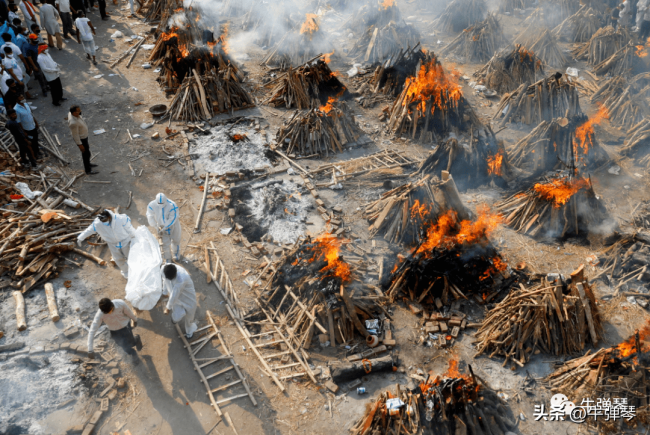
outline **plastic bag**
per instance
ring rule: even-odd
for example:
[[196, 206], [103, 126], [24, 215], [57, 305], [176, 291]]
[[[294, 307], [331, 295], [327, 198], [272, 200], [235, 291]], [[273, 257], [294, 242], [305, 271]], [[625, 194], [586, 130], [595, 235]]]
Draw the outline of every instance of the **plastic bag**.
[[32, 201], [35, 197], [43, 195], [41, 191], [32, 191], [27, 184], [22, 182], [19, 182], [15, 184], [15, 186], [20, 192], [23, 195]]
[[150, 310], [156, 305], [162, 294], [162, 282], [160, 268], [162, 263], [162, 259], [158, 241], [145, 226], [139, 226], [135, 232], [135, 237], [132, 241], [128, 259], [128, 281], [126, 287], [126, 299], [136, 308], [140, 310]]

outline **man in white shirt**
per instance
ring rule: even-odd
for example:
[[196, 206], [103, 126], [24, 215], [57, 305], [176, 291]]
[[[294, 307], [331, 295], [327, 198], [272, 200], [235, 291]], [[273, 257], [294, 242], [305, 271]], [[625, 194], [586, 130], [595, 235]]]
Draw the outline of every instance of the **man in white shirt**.
[[31, 29], [31, 24], [38, 24], [38, 19], [37, 17], [38, 11], [30, 0], [22, 0], [19, 5], [19, 7], [23, 15], [24, 19], [24, 24], [27, 29]]
[[169, 299], [164, 310], [164, 314], [169, 314], [170, 310], [172, 314], [172, 322], [176, 324], [184, 319], [186, 337], [191, 338], [193, 334], [198, 328], [194, 321], [197, 305], [197, 300], [193, 282], [188, 272], [183, 268], [173, 264], [169, 263], [163, 265], [161, 269], [163, 284], [163, 294], [169, 297]]
[[82, 44], [85, 52], [88, 59], [92, 59], [93, 64], [97, 64], [95, 56], [96, 52], [93, 35], [95, 34], [95, 29], [89, 19], [85, 17], [84, 11], [78, 11], [78, 17], [75, 21], [75, 25], [77, 29], [76, 34], [78, 43]]
[[26, 75], [18, 62], [15, 58], [13, 50], [9, 45], [4, 45], [3, 51], [5, 56], [2, 61], [2, 65], [4, 69], [18, 84], [20, 86], [24, 88], [26, 98], [33, 99], [34, 97], [28, 92], [27, 83], [30, 76]]
[[118, 345], [124, 349], [127, 354], [134, 356], [133, 346], [140, 350], [142, 346], [139, 335], [134, 337], [130, 323], [133, 320], [133, 327], [137, 327], [137, 319], [133, 312], [123, 300], [119, 299], [111, 300], [107, 298], [102, 298], [99, 302], [99, 307], [89, 331], [87, 344], [88, 348], [88, 357], [94, 360], [94, 337], [101, 324], [105, 323], [110, 331], [111, 337]]
[[70, 0], [55, 0], [55, 4], [56, 8], [59, 13], [63, 27], [63, 38], [67, 40], [71, 37], [69, 36], [74, 34], [73, 27], [73, 23], [72, 14], [74, 11], [70, 4]]
[[55, 106], [60, 106], [62, 101], [68, 100], [63, 97], [63, 93], [62, 84], [60, 78], [60, 66], [53, 60], [48, 52], [48, 46], [44, 44], [38, 47], [39, 53], [37, 59], [39, 68], [44, 75], [50, 89], [52, 98], [52, 104]]

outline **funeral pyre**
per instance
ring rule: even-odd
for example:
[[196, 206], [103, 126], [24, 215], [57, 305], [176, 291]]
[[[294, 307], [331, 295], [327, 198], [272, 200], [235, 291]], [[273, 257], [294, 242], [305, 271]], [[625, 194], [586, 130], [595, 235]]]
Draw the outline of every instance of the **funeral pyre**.
[[506, 41], [500, 24], [494, 13], [488, 13], [486, 19], [473, 25], [466, 29], [444, 48], [439, 54], [442, 55], [453, 53], [465, 60], [467, 62], [485, 62], [489, 60]]
[[415, 46], [420, 42], [420, 34], [414, 27], [403, 22], [398, 23], [392, 22], [383, 27], [370, 26], [367, 30], [355, 43], [348, 53], [350, 57], [360, 61], [375, 63], [376, 62], [382, 62], [396, 55], [399, 50], [405, 51]]
[[[598, 258], [601, 271], [600, 275], [604, 281], [613, 286], [616, 282], [615, 292], [624, 291], [627, 296], [639, 296], [639, 305], [646, 305], [644, 294], [647, 292], [646, 283], [650, 282], [650, 271], [647, 266], [650, 262], [650, 234], [645, 231], [638, 231], [632, 234], [624, 234], [610, 246], [599, 253]], [[614, 283], [610, 282], [611, 278]]]
[[620, 49], [627, 44], [631, 37], [626, 29], [619, 26], [616, 30], [611, 26], [602, 27], [597, 30], [588, 41], [582, 44], [576, 44], [571, 52], [574, 58], [583, 60], [587, 60], [587, 63], [592, 66], [597, 65], [614, 54]]
[[[607, 110], [611, 124], [625, 128], [629, 139], [639, 131], [645, 131], [647, 123], [645, 119], [650, 113], [650, 107], [648, 103], [648, 97], [650, 97], [650, 73], [642, 73], [630, 79], [620, 76], [613, 77], [604, 82], [591, 97], [591, 101], [602, 105]], [[639, 145], [628, 139], [627, 143], [630, 147], [626, 146], [621, 150], [622, 154], [630, 154], [631, 150]]]
[[401, 23], [403, 20], [400, 10], [397, 6], [395, 0], [380, 0], [376, 3], [372, 2], [362, 6], [354, 13], [353, 13], [347, 23], [347, 29], [357, 35], [366, 32], [368, 28], [372, 27], [377, 28], [382, 28], [386, 26], [390, 23]]
[[586, 5], [582, 5], [579, 10], [552, 30], [553, 35], [560, 39], [565, 39], [571, 42], [577, 43], [589, 41], [592, 36], [601, 28], [601, 21], [599, 13]]
[[352, 435], [366, 435], [390, 433], [399, 433], [404, 430], [410, 433], [424, 433], [482, 435], [488, 433], [506, 433], [516, 428], [511, 413], [495, 392], [487, 387], [483, 382], [479, 384], [478, 379], [469, 365], [469, 375], [460, 373], [458, 369], [458, 361], [452, 360], [447, 372], [437, 377], [427, 373], [426, 378], [419, 376], [421, 384], [413, 390], [402, 390], [398, 384], [396, 396], [387, 391], [381, 394], [372, 405], [368, 406], [364, 415], [351, 429]]
[[581, 267], [572, 274], [570, 280], [565, 281], [560, 277], [550, 283], [545, 276], [536, 286], [527, 288], [521, 283], [513, 287], [508, 295], [492, 309], [487, 314], [479, 330], [475, 335], [478, 349], [477, 355], [488, 354], [490, 358], [497, 356], [505, 357], [503, 367], [510, 361], [522, 367], [536, 354], [570, 355], [582, 351], [587, 346], [598, 344], [602, 332], [599, 312], [592, 286], [589, 285]]
[[[650, 168], [650, 124], [649, 120], [645, 118], [635, 125], [628, 131], [625, 141], [625, 146], [621, 148], [621, 154], [638, 159], [636, 163], [647, 168]], [[643, 101], [644, 105], [647, 102]]]
[[548, 29], [539, 28], [537, 24], [532, 24], [518, 35], [514, 42], [522, 45], [532, 52], [546, 64], [552, 67], [563, 68], [569, 60], [558, 44], [557, 39]]
[[434, 27], [438, 28], [448, 33], [459, 32], [464, 30], [476, 23], [484, 20], [488, 9], [487, 4], [484, 0], [453, 0], [447, 6], [442, 14], [434, 23]]
[[499, 93], [511, 92], [523, 83], [536, 83], [539, 77], [543, 76], [544, 72], [541, 60], [536, 57], [535, 54], [527, 50], [519, 44], [515, 44], [514, 50], [503, 50], [497, 53], [480, 69], [475, 72], [473, 76], [482, 84], [488, 88], [494, 90]]
[[592, 231], [597, 231], [606, 222], [610, 222], [606, 208], [594, 191], [591, 180], [578, 175], [574, 175], [569, 171], [561, 171], [551, 173], [541, 179], [528, 189], [517, 193], [497, 204], [496, 208], [506, 216], [505, 223], [516, 231], [536, 237], [548, 238], [584, 235]]

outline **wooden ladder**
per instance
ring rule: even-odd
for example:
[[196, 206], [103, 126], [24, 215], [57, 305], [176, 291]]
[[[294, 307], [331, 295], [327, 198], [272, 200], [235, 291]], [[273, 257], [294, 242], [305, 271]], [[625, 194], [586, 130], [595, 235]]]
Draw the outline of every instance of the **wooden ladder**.
[[[174, 325], [188, 352], [195, 369], [199, 375], [214, 408], [219, 418], [224, 418], [237, 435], [237, 431], [228, 413], [220, 409], [221, 404], [245, 397], [249, 397], [253, 405], [257, 407], [257, 402], [252, 393], [245, 377], [242, 373], [238, 364], [223, 339], [222, 335], [209, 310], [206, 314], [208, 321], [207, 325], [197, 330], [194, 334], [194, 340], [190, 342], [182, 332], [178, 324]], [[210, 381], [216, 381], [221, 375], [230, 374], [234, 372], [239, 380], [212, 387]], [[215, 394], [225, 394], [225, 391], [242, 385], [246, 391], [220, 399], [215, 398]], [[213, 347], [208, 345], [216, 337], [220, 344]], [[215, 371], [211, 373], [204, 373], [205, 367], [214, 367]], [[211, 354], [198, 357], [199, 352], [205, 349], [204, 354]]]

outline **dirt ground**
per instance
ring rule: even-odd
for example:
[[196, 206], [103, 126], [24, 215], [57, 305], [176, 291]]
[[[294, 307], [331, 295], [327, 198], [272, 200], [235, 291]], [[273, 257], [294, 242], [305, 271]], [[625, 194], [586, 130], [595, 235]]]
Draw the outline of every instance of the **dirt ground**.
[[[345, 433], [363, 413], [367, 404], [382, 391], [393, 390], [396, 384], [414, 386], [416, 381], [409, 376], [419, 369], [437, 374], [445, 372], [452, 357], [468, 364], [497, 391], [502, 392], [518, 422], [518, 434], [576, 434], [581, 426], [567, 423], [533, 421], [534, 404], [548, 403], [550, 395], [539, 383], [559, 359], [539, 354], [522, 369], [502, 366], [501, 361], [484, 357], [476, 358], [469, 329], [449, 350], [439, 350], [416, 344], [422, 324], [402, 303], [391, 307], [400, 363], [397, 373], [365, 377], [366, 396], [343, 388], [337, 395], [299, 378], [285, 382], [286, 390], [283, 394], [264, 372], [225, 311], [223, 299], [213, 285], [206, 283], [202, 246], [213, 240], [245, 308], [252, 308], [254, 295], [243, 281], [243, 271], [257, 268], [259, 260], [219, 230], [233, 226], [228, 217], [209, 201], [200, 233], [192, 233], [202, 198], [201, 181], [188, 165], [168, 161], [188, 154], [179, 136], [172, 140], [150, 139], [154, 131], [165, 137], [165, 122], [142, 131], [140, 124], [153, 121], [147, 109], [155, 104], [169, 103], [155, 79], [155, 71], [141, 68], [149, 52], [142, 50], [128, 70], [123, 63], [111, 70], [105, 60], [116, 57], [128, 47], [126, 37], [110, 40], [114, 30], [147, 36], [151, 26], [128, 17], [123, 3], [117, 8], [109, 4], [110, 21], [101, 21], [95, 11], [89, 17], [97, 29], [98, 65], [93, 67], [76, 41], [66, 40], [63, 51], [52, 50], [52, 56], [63, 68], [62, 80], [67, 103], [59, 109], [42, 97], [34, 101], [35, 115], [61, 142], [64, 155], [71, 163], [67, 171], [82, 174], [81, 158], [64, 120], [67, 106], [78, 103], [91, 130], [105, 129], [104, 133], [90, 136], [90, 147], [100, 174], [79, 179], [73, 186], [82, 200], [92, 206], [117, 206], [131, 217], [134, 226], [146, 225], [146, 207], [159, 191], [178, 203], [181, 212], [183, 265], [192, 275], [199, 300], [198, 321], [203, 327], [208, 309], [219, 319], [223, 335], [250, 384], [258, 406], [243, 398], [223, 406], [239, 434], [320, 434]], [[94, 433], [104, 435], [129, 430], [131, 434], [234, 434], [228, 423], [219, 421], [179, 337], [160, 306], [140, 314], [137, 330], [145, 347], [135, 360], [112, 351], [129, 386], [102, 416]], [[5, 333], [0, 345], [21, 340], [32, 346], [66, 342], [62, 332], [78, 321], [88, 327], [101, 297], [123, 298], [125, 282], [116, 267], [102, 267], [75, 254], [84, 267], [66, 266], [52, 283], [58, 290], [71, 280], [65, 296], [60, 296], [62, 319], [54, 324], [40, 314], [47, 311], [40, 286], [27, 298], [28, 310], [28, 330], [17, 333], [11, 300], [5, 290], [0, 311]], [[603, 123], [595, 132], [615, 163], [624, 168], [618, 176], [607, 173], [607, 167], [591, 174], [597, 191], [621, 227], [629, 226], [629, 214], [639, 201], [650, 201], [648, 173], [615, 153], [625, 133]], [[525, 261], [533, 272], [568, 274], [603, 246], [581, 240], [541, 243], [502, 227], [492, 238], [509, 264]], [[80, 383], [69, 395], [76, 399], [55, 409], [29, 410], [30, 397], [22, 398], [23, 413], [38, 415], [37, 422], [16, 418], [8, 423], [0, 414], [0, 433], [64, 434], [70, 427], [85, 423], [100, 405], [86, 396], [96, 397], [105, 383]], [[605, 346], [619, 343], [649, 318], [646, 311], [622, 298], [611, 299], [612, 290], [600, 282], [597, 286], [598, 303], [605, 314]], [[363, 110], [352, 100], [347, 104], [374, 143], [336, 156], [335, 160], [344, 160], [390, 147], [422, 159], [432, 149], [402, 140], [389, 140], [376, 116], [382, 108]], [[329, 206], [342, 205], [345, 226], [366, 245], [370, 244], [366, 224], [358, 207], [370, 199], [362, 187], [351, 182], [342, 190], [321, 189], [321, 197]], [[409, 4], [400, 5], [403, 15], [422, 28], [423, 46], [435, 50], [454, 35], [440, 35], [430, 29], [434, 15], [424, 13], [412, 18]], [[472, 207], [482, 203], [492, 204], [507, 193], [501, 189], [487, 186], [462, 193], [462, 199]], [[464, 93], [482, 118], [491, 116], [498, 101], [476, 96], [465, 82]], [[311, 364], [316, 368], [326, 366], [328, 361], [346, 355], [346, 348], [311, 349]], [[273, 134], [286, 112], [265, 107], [234, 114], [266, 118]], [[256, 60], [263, 54], [261, 50], [244, 63], [254, 95], [260, 100], [259, 80], [263, 74]], [[498, 135], [510, 146], [530, 131], [530, 127], [513, 125]], [[307, 234], [317, 235], [325, 225], [315, 211], [308, 219]], [[518, 31], [521, 18], [501, 16], [509, 38]], [[287, 164], [279, 160], [275, 176], [300, 182], [299, 176], [283, 172]], [[370, 258], [377, 258], [391, 248], [379, 238]], [[463, 75], [470, 76], [479, 65], [463, 65], [448, 58]], [[350, 65], [344, 58], [333, 61], [333, 69], [347, 70]], [[476, 321], [482, 319], [484, 307], [472, 306], [471, 314]], [[8, 373], [10, 361], [0, 355], [0, 372]], [[95, 248], [90, 251], [107, 260], [111, 257], [106, 249]], [[322, 161], [300, 160], [305, 168], [316, 168]], [[12, 386], [16, 395], [17, 384], [0, 376], [0, 385]], [[594, 114], [594, 109], [582, 99], [581, 104], [586, 114]], [[127, 210], [130, 191], [133, 201]], [[86, 343], [82, 333], [78, 343]], [[107, 184], [88, 183], [105, 180]], [[106, 333], [97, 340], [106, 341]], [[56, 164], [51, 157], [46, 164]]]

